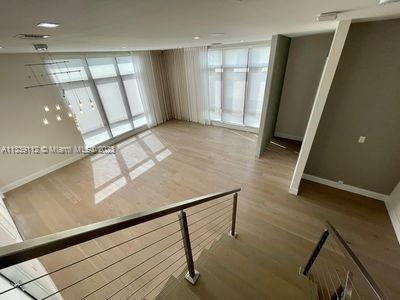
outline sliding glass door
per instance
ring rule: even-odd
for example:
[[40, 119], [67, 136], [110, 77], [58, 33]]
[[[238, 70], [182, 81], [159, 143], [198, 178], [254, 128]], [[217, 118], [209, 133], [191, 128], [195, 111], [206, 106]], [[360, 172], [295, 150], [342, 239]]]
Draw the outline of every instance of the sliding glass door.
[[94, 146], [110, 139], [139, 127], [146, 125], [146, 120], [131, 57], [111, 57], [89, 58], [71, 59], [61, 62], [49, 65], [50, 72], [57, 74], [52, 78], [54, 82], [62, 83], [62, 93], [65, 101], [69, 107], [70, 111], [69, 116], [74, 118], [87, 146]]
[[258, 128], [259, 126], [267, 74], [267, 70], [269, 57], [269, 47], [265, 46], [258, 46], [256, 47], [213, 49], [209, 49], [209, 89], [211, 112], [211, 118], [215, 121], [231, 124]]

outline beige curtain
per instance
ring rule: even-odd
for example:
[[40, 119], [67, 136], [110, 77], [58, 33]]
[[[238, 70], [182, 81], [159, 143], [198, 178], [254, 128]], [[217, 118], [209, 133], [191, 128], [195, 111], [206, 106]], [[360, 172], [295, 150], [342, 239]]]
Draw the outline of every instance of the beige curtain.
[[172, 118], [168, 87], [163, 59], [161, 51], [137, 51], [131, 53], [135, 71], [137, 77], [139, 90], [142, 100], [144, 111], [147, 121], [149, 127], [154, 127]]
[[203, 124], [210, 124], [209, 102], [208, 91], [208, 75], [207, 52], [207, 47], [200, 47], [168, 50], [163, 52], [168, 82], [171, 105], [173, 117], [177, 119], [195, 122]]

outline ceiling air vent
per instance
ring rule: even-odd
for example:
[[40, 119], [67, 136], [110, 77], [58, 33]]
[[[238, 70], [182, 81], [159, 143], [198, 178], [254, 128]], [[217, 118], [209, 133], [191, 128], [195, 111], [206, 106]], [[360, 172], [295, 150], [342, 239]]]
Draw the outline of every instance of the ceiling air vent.
[[45, 39], [49, 37], [49, 35], [35, 34], [17, 34], [15, 37], [22, 39], [33, 40], [38, 40]]
[[326, 21], [333, 21], [337, 19], [337, 12], [324, 12], [326, 13], [322, 13], [317, 16], [317, 20], [321, 22]]

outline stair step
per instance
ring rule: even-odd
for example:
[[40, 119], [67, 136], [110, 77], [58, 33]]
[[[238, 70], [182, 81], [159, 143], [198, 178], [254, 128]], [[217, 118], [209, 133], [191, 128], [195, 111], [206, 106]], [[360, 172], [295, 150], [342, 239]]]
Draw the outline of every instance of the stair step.
[[310, 299], [310, 284], [306, 278], [304, 284], [301, 288], [272, 271], [269, 267], [271, 266], [265, 263], [265, 258], [257, 258], [245, 255], [234, 250], [230, 247], [226, 247], [221, 244], [218, 248], [214, 249], [212, 253], [216, 261], [218, 261], [227, 269], [249, 285], [248, 286], [267, 296], [275, 295], [282, 299]]
[[[239, 263], [248, 264], [250, 269], [257, 269], [261, 268], [268, 271], [281, 278], [287, 282], [295, 286], [306, 294], [313, 290], [315, 284], [306, 278], [298, 274], [299, 269], [297, 265], [279, 262], [263, 252], [245, 243], [241, 240], [244, 236], [240, 236], [236, 239], [233, 239], [227, 236], [218, 243], [213, 246], [209, 251], [218, 257], [229, 257], [229, 260], [235, 262], [234, 260], [243, 261]], [[247, 233], [243, 233], [243, 235], [247, 235]]]
[[[310, 244], [310, 251], [303, 254], [298, 254], [298, 249], [299, 247], [296, 242], [287, 242], [295, 239], [293, 238], [286, 238], [287, 233], [286, 232], [271, 225], [265, 223], [264, 234], [261, 232], [253, 231], [254, 228], [250, 228], [243, 226], [239, 227], [239, 236], [240, 240], [267, 254], [270, 257], [282, 263], [293, 265], [298, 265], [303, 264], [313, 249], [313, 245]], [[268, 248], [264, 246], [268, 244]]]
[[221, 279], [218, 274], [214, 268], [208, 268], [205, 264], [207, 263], [208, 259], [205, 253], [208, 250], [204, 250], [201, 254], [199, 258], [195, 263], [195, 268], [200, 272], [200, 276], [198, 280], [195, 285], [191, 285], [184, 277], [186, 273], [182, 273], [178, 278], [181, 283], [186, 284], [186, 287], [201, 299], [217, 299], [226, 300], [224, 299], [237, 300], [244, 299], [245, 295], [242, 294], [240, 290], [235, 287], [230, 286], [226, 278]]
[[194, 300], [201, 299], [198, 297], [188, 289], [185, 283], [181, 283], [178, 279], [173, 276], [171, 276], [168, 280], [162, 291], [155, 299], [162, 300], [160, 299], [181, 300], [185, 300], [189, 299]]

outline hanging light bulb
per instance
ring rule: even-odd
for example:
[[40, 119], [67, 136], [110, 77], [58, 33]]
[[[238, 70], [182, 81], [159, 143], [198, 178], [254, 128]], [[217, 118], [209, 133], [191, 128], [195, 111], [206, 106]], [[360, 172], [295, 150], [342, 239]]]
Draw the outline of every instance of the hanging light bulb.
[[90, 100], [91, 109], [94, 110], [95, 110], [95, 108], [94, 104], [92, 100]]
[[44, 117], [42, 121], [44, 125], [48, 125], [49, 123], [49, 121], [45, 118]]
[[45, 112], [49, 112], [49, 107], [48, 106], [44, 106], [44, 108]]
[[59, 106], [58, 104], [55, 106], [56, 110], [61, 110], [60, 104]]
[[81, 100], [79, 100], [79, 106], [82, 107], [83, 105], [83, 104]]
[[83, 111], [81, 107], [80, 109], [80, 113], [83, 114]]
[[67, 104], [69, 108], [72, 108], [72, 106], [70, 102], [68, 101], [67, 100]]
[[71, 112], [68, 112], [68, 117], [71, 117], [69, 118], [73, 117], [73, 114]]
[[56, 115], [56, 119], [59, 121], [61, 121], [62, 120], [60, 115]]
[[80, 131], [80, 126], [77, 126], [77, 130]]

